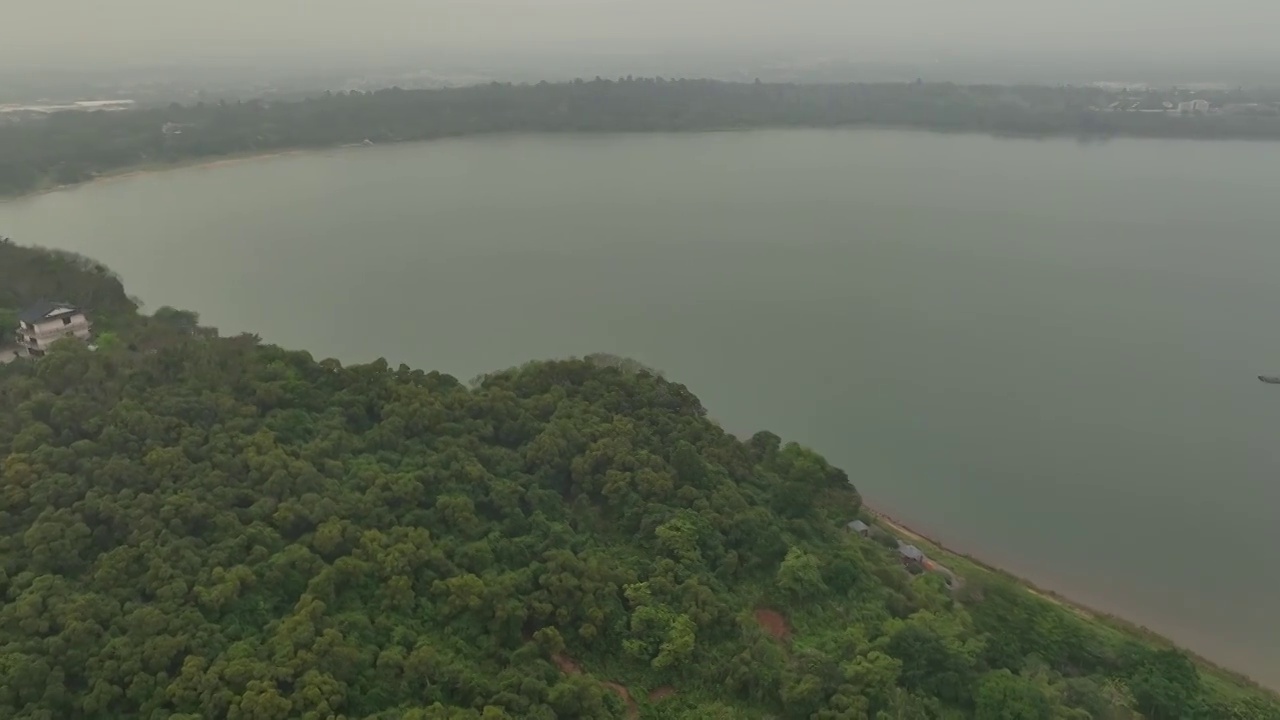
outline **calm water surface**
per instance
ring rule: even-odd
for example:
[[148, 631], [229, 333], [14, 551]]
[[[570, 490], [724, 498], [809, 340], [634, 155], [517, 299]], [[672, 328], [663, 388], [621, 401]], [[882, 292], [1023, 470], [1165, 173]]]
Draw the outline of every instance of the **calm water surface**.
[[1095, 145], [874, 131], [794, 131], [668, 136], [503, 137], [293, 156], [119, 180], [0, 205], [0, 235], [89, 254], [116, 268], [147, 305], [189, 307], [226, 331], [256, 331], [270, 341], [353, 362], [385, 357], [463, 377], [530, 359], [607, 351], [635, 357], [688, 384], [727, 427], [743, 433], [765, 428], [812, 445], [847, 470], [871, 502], [955, 545], [1083, 601], [1138, 621], [1272, 685], [1280, 686], [1280, 569], [1273, 557], [1280, 543], [1280, 389], [1256, 382], [1255, 374], [1280, 371], [1280, 144], [1126, 141]]

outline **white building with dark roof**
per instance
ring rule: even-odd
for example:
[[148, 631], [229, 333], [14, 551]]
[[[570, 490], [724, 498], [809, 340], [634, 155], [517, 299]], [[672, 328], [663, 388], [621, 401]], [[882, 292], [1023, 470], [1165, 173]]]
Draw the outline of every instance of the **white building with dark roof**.
[[42, 301], [28, 308], [19, 315], [19, 325], [15, 332], [15, 339], [20, 348], [28, 354], [36, 357], [44, 355], [52, 343], [67, 337], [72, 337], [82, 340], [88, 340], [91, 335], [91, 324], [83, 311], [69, 303]]

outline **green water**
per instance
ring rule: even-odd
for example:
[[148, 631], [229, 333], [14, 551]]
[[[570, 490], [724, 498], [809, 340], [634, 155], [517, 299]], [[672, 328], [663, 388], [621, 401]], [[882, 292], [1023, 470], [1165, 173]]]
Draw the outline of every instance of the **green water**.
[[274, 342], [353, 362], [382, 357], [463, 377], [535, 358], [607, 351], [634, 357], [689, 385], [727, 427], [746, 433], [763, 427], [812, 445], [845, 468], [872, 503], [954, 545], [1082, 601], [1142, 623], [1270, 684], [1280, 685], [1280, 569], [1271, 558], [1280, 543], [1280, 388], [1256, 382], [1258, 373], [1280, 373], [1280, 144], [1136, 141], [1091, 145], [878, 131], [795, 131], [669, 136], [500, 137], [294, 156], [120, 180], [0, 205], [0, 235], [88, 253], [117, 269], [146, 304], [189, 307], [226, 332], [253, 331]]

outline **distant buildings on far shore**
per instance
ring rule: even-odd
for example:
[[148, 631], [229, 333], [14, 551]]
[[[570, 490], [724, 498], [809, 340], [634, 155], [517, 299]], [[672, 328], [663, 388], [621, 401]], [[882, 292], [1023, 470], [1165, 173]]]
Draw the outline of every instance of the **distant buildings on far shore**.
[[1150, 97], [1134, 98], [1130, 97], [1113, 101], [1104, 108], [1092, 108], [1093, 110], [1107, 112], [1128, 112], [1151, 113], [1180, 114], [1206, 114], [1214, 110], [1208, 100], [1202, 99], [1196, 99], [1185, 101], [1173, 101]]
[[128, 99], [118, 100], [95, 100], [77, 101], [69, 103], [43, 104], [0, 104], [0, 116], [8, 116], [20, 118], [28, 118], [46, 116], [54, 113], [67, 112], [119, 111], [133, 109], [136, 104], [134, 100]]
[[1127, 91], [1111, 95], [1105, 106], [1090, 106], [1090, 110], [1097, 112], [1123, 112], [1156, 113], [1181, 116], [1218, 114], [1237, 115], [1280, 116], [1280, 99], [1272, 99], [1241, 101], [1226, 95], [1217, 95], [1215, 99], [1200, 97], [1186, 97], [1197, 95], [1195, 91], [1189, 92], [1174, 90], [1168, 92], [1139, 90]]

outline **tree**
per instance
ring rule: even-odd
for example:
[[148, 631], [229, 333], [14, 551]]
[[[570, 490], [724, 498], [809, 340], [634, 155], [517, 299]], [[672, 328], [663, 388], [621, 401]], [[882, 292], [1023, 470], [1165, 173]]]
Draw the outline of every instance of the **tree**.
[[1150, 653], [1129, 679], [1129, 687], [1137, 703], [1137, 709], [1153, 720], [1179, 720], [1189, 714], [1200, 695], [1201, 689], [1198, 671], [1186, 655], [1178, 651], [1169, 649]]
[[152, 317], [157, 322], [181, 331], [192, 332], [199, 326], [199, 316], [196, 312], [176, 309], [169, 306], [163, 306], [155, 311]]
[[18, 312], [13, 309], [0, 307], [0, 346], [10, 342], [18, 325]]
[[777, 573], [777, 584], [779, 589], [797, 599], [810, 598], [825, 593], [827, 589], [822, 577], [818, 558], [797, 548], [791, 548], [782, 562]]
[[1054, 704], [1043, 689], [1033, 681], [1014, 675], [1005, 668], [987, 674], [980, 680], [975, 697], [975, 720], [1053, 720], [1055, 712]]
[[974, 688], [976, 659], [981, 651], [981, 641], [967, 639], [963, 628], [953, 618], [928, 612], [917, 612], [909, 620], [891, 623], [886, 648], [888, 653], [902, 662], [901, 683], [909, 689], [937, 697], [945, 701], [957, 704], [969, 704]]
[[893, 697], [902, 668], [901, 662], [878, 650], [874, 650], [863, 655], [859, 655], [841, 666], [841, 671], [844, 681], [858, 697], [866, 698], [868, 711], [886, 708]]

